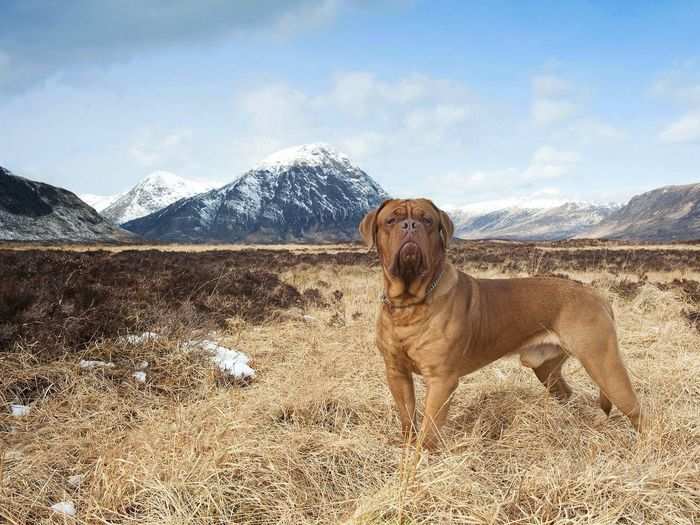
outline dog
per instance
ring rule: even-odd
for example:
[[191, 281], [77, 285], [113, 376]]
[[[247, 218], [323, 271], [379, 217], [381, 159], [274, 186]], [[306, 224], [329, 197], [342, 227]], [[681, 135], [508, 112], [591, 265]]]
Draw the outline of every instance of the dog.
[[[360, 234], [370, 249], [375, 246], [381, 263], [384, 288], [376, 325], [376, 344], [384, 360], [388, 385], [397, 406], [404, 439], [415, 439], [417, 432], [426, 448], [435, 448], [440, 443], [440, 431], [446, 419], [451, 397], [462, 377], [506, 355], [519, 354], [522, 365], [531, 368], [541, 383], [558, 399], [565, 400], [572, 394], [560, 371], [570, 354], [577, 358], [600, 389], [599, 405], [608, 416], [613, 404], [628, 417], [637, 431], [642, 428], [641, 408], [619, 351], [612, 308], [608, 302], [591, 287], [570, 280], [545, 277], [503, 279], [477, 279], [458, 270], [447, 259], [446, 252], [455, 228], [448, 215], [426, 199], [389, 199], [368, 213], [359, 224]], [[422, 424], [417, 426], [413, 374], [424, 376], [426, 395]]]

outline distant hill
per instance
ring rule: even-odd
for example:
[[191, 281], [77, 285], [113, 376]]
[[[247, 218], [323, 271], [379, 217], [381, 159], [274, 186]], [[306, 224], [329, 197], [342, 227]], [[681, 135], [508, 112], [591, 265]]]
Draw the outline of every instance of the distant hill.
[[614, 205], [600, 205], [570, 202], [554, 208], [532, 209], [513, 207], [485, 213], [473, 214], [458, 211], [450, 213], [455, 225], [455, 237], [466, 239], [552, 240], [558, 240], [570, 238], [601, 222], [620, 206]]
[[578, 237], [659, 241], [700, 240], [700, 183], [687, 185], [662, 187], [633, 197], [627, 204], [590, 229], [581, 233]]
[[119, 195], [100, 211], [103, 216], [116, 224], [122, 224], [160, 210], [181, 199], [190, 197], [211, 190], [212, 186], [180, 177], [172, 173], [164, 171], [156, 171], [142, 180], [126, 193]]
[[117, 242], [134, 240], [135, 236], [112, 224], [72, 193], [64, 189], [14, 175], [7, 169], [0, 167], [0, 240], [21, 241], [109, 242]]
[[358, 238], [357, 226], [366, 212], [380, 204], [388, 195], [374, 180], [342, 154], [323, 144], [307, 144], [286, 149], [275, 153], [233, 182], [219, 189], [178, 201], [164, 209], [142, 218], [123, 224], [127, 229], [151, 239], [186, 242], [323, 242], [344, 241]]

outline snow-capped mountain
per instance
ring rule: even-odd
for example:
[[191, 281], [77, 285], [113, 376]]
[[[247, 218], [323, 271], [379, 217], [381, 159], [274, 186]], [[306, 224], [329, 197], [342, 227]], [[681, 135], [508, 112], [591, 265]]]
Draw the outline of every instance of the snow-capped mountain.
[[67, 190], [14, 175], [10, 171], [0, 167], [0, 240], [21, 241], [106, 242], [122, 242], [135, 240], [135, 236], [107, 221], [75, 195]]
[[113, 203], [120, 198], [124, 194], [120, 193], [115, 195], [106, 195], [84, 194], [78, 194], [78, 197], [97, 211], [100, 212], [102, 211]]
[[153, 239], [195, 242], [215, 241], [224, 242], [269, 242], [338, 241], [358, 238], [357, 226], [366, 212], [381, 203], [387, 196], [384, 190], [361, 169], [353, 165], [348, 157], [323, 144], [307, 144], [282, 150], [268, 157], [238, 179], [222, 188], [179, 201], [158, 212], [124, 224], [125, 228]]
[[633, 197], [628, 203], [594, 227], [581, 233], [578, 237], [662, 241], [700, 240], [700, 183], [662, 187]]
[[540, 240], [559, 240], [573, 237], [589, 229], [603, 220], [620, 207], [616, 204], [604, 205], [569, 202], [556, 207], [536, 209], [513, 207], [480, 214], [471, 214], [457, 211], [450, 214], [455, 224], [455, 236], [464, 239], [483, 239]]
[[165, 171], [156, 171], [146, 177], [130, 190], [119, 196], [101, 211], [102, 215], [116, 224], [121, 224], [145, 216], [162, 209], [178, 200], [196, 195], [212, 189], [211, 185], [186, 179]]

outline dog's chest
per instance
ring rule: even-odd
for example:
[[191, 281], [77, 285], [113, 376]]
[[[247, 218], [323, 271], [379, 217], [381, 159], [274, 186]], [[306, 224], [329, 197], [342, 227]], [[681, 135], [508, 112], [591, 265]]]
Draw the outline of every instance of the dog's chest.
[[401, 362], [409, 365], [417, 373], [423, 373], [433, 368], [436, 364], [445, 362], [451, 345], [449, 340], [444, 337], [427, 322], [419, 322], [406, 325], [398, 325], [385, 318], [380, 320], [377, 337], [378, 345], [386, 360], [390, 362]]

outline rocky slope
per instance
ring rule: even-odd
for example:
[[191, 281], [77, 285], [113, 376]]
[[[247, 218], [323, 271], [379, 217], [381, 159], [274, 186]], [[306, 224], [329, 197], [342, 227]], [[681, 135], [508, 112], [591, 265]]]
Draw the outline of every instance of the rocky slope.
[[383, 189], [363, 171], [352, 164], [346, 156], [323, 144], [308, 144], [283, 150], [272, 155], [235, 181], [221, 188], [177, 202], [160, 211], [125, 224], [125, 228], [151, 239], [192, 242], [326, 242], [350, 240], [358, 238], [357, 226], [365, 213], [388, 197]]
[[662, 241], [700, 240], [700, 183], [686, 185], [662, 187], [633, 197], [628, 203], [594, 227], [583, 232], [577, 237]]
[[67, 190], [14, 175], [8, 170], [0, 167], [0, 240], [20, 241], [81, 242], [118, 242], [134, 240], [134, 236], [124, 230], [113, 225], [75, 195]]

